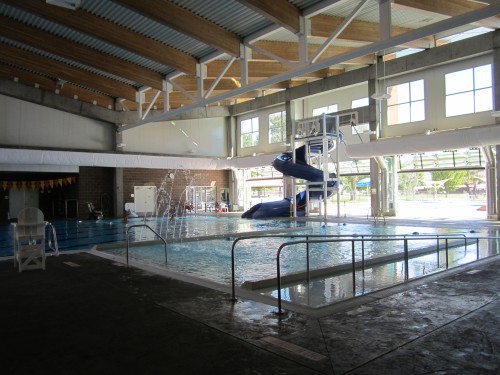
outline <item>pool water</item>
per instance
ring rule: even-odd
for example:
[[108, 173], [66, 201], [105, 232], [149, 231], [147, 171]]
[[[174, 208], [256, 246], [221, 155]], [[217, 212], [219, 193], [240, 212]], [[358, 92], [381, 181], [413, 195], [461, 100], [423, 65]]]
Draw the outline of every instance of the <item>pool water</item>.
[[[421, 236], [416, 240], [410, 242], [410, 252], [436, 247], [436, 239], [425, 239], [424, 235], [466, 235], [465, 231], [461, 232], [447, 228], [391, 226], [377, 226], [370, 224], [326, 224], [319, 222], [305, 222], [297, 223], [286, 220], [261, 221], [255, 220], [243, 220], [241, 228], [256, 235], [258, 229], [264, 234], [267, 229], [296, 229], [284, 238], [272, 238], [266, 237], [240, 241], [235, 247], [235, 281], [238, 286], [263, 280], [276, 279], [277, 275], [276, 257], [279, 246], [285, 242], [302, 240], [292, 236], [307, 235], [346, 235], [367, 236], [376, 235]], [[187, 241], [168, 244], [166, 262], [164, 244], [129, 247], [129, 259], [219, 283], [231, 286], [231, 250], [236, 233], [234, 229], [226, 233], [227, 237], [201, 241]], [[354, 284], [350, 271], [331, 277], [325, 277], [311, 280], [309, 284], [302, 282], [287, 285], [282, 288], [283, 298], [318, 307], [326, 305], [338, 300], [370, 292], [403, 281], [405, 272], [403, 261], [395, 261], [388, 264], [382, 264], [366, 267], [364, 272], [356, 272], [356, 280]], [[322, 269], [352, 262], [352, 241], [342, 243], [338, 242], [309, 245], [310, 269]], [[363, 251], [365, 260], [403, 253], [403, 241], [396, 242], [388, 241], [366, 241], [363, 249], [359, 240], [355, 244], [355, 261], [360, 261]], [[306, 252], [304, 244], [286, 247], [282, 252], [280, 258], [281, 276], [306, 271]], [[428, 255], [424, 254], [411, 260], [409, 266], [410, 278], [434, 272], [444, 267], [445, 251], [441, 250], [438, 257], [437, 252]], [[475, 260], [476, 248], [472, 245], [466, 249], [464, 245], [453, 248], [449, 255], [450, 265]], [[109, 253], [125, 259], [125, 247], [105, 250]], [[272, 287], [263, 288], [260, 292], [265, 295], [277, 296], [275, 283]], [[242, 219], [229, 219], [236, 228]], [[230, 229], [227, 222], [219, 228]], [[203, 228], [202, 233], [206, 235], [207, 231]], [[440, 246], [444, 247], [444, 241]]]
[[[218, 216], [189, 216], [171, 221], [159, 218], [134, 219], [125, 224], [122, 220], [52, 221], [56, 230], [60, 252], [75, 250], [90, 250], [98, 248], [107, 253], [125, 259], [126, 230], [128, 225], [130, 244], [150, 243], [146, 246], [130, 246], [129, 258], [138, 262], [231, 286], [231, 250], [234, 238], [242, 234], [263, 234], [275, 231], [286, 232], [287, 238], [262, 238], [240, 241], [235, 248], [235, 281], [238, 286], [268, 279], [276, 279], [276, 257], [279, 246], [285, 242], [300, 240], [291, 236], [306, 235], [349, 235], [354, 236], [395, 235], [401, 236], [467, 234], [452, 229], [402, 226], [379, 226], [371, 224], [338, 224], [306, 221], [274, 220], [253, 220]], [[376, 264], [365, 268], [364, 272], [357, 271], [354, 281], [349, 271], [321, 278], [313, 279], [309, 283], [299, 282], [283, 284], [282, 293], [285, 300], [317, 307], [324, 306], [340, 299], [352, 297], [403, 281], [405, 269], [403, 261], [394, 261], [388, 264]], [[335, 243], [312, 244], [309, 249], [311, 270], [322, 269], [352, 262], [352, 242]], [[367, 241], [363, 249], [360, 242], [354, 242], [356, 262], [363, 256], [367, 260], [402, 252], [402, 242], [378, 241]], [[280, 256], [281, 275], [288, 275], [306, 270], [306, 252], [304, 244], [285, 247]], [[437, 252], [411, 259], [409, 266], [411, 277], [427, 274], [443, 268], [445, 253], [441, 251], [438, 258]], [[11, 225], [0, 226], [0, 256], [12, 256], [13, 230]], [[458, 264], [476, 259], [475, 248], [456, 247], [449, 255], [450, 262]], [[436, 241], [423, 238], [411, 242], [411, 251], [436, 246]], [[139, 225], [146, 224], [168, 240], [166, 263], [163, 244], [151, 245], [151, 240], [157, 240], [157, 236], [147, 228]], [[258, 289], [262, 295], [276, 296], [277, 290], [275, 286]], [[480, 250], [482, 256], [490, 255], [498, 250], [487, 247]]]

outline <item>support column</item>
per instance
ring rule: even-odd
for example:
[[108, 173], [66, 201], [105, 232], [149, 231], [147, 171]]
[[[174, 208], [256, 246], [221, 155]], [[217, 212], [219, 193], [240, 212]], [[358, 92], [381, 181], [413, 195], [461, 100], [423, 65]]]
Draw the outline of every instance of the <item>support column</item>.
[[[488, 194], [487, 201], [491, 203], [495, 207], [488, 207], [488, 215], [489, 217], [491, 212], [492, 219], [498, 220], [498, 214], [500, 211], [500, 187], [498, 183], [498, 179], [500, 175], [500, 145], [496, 145], [491, 147], [496, 147], [496, 158], [493, 169], [490, 172], [487, 194]], [[495, 110], [500, 109], [500, 37], [498, 33], [495, 33], [493, 56], [493, 71], [494, 93], [494, 106]], [[495, 117], [495, 121], [497, 125], [500, 125], [500, 118]], [[487, 173], [488, 175], [488, 168]]]
[[[292, 138], [293, 136], [293, 132], [292, 123], [296, 120], [297, 114], [296, 108], [297, 102], [288, 100], [285, 102], [286, 120], [286, 142], [290, 144], [289, 148], [294, 153], [293, 147], [294, 143]], [[294, 187], [293, 178], [284, 176], [283, 179], [283, 192], [284, 198], [295, 197], [296, 193]]]
[[114, 206], [115, 210], [114, 215], [116, 217], [124, 217], [124, 195], [123, 172], [123, 168], [115, 168], [114, 173]]
[[[375, 78], [376, 74], [375, 71], [378, 65], [372, 66], [371, 69], [370, 77], [368, 81], [369, 112], [370, 142], [378, 140], [379, 134], [379, 124], [377, 112], [378, 108], [377, 101], [372, 98], [372, 96], [377, 90], [377, 83]], [[380, 188], [380, 169], [377, 162], [374, 158], [370, 158], [370, 178], [371, 182], [370, 193], [370, 198], [371, 209], [370, 216], [380, 216], [381, 211], [380, 208], [381, 195]]]

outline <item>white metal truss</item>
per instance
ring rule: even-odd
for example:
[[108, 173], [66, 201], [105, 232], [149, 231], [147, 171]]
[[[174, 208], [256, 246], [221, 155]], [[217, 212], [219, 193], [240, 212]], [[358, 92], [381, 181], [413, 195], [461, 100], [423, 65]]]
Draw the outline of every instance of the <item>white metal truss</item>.
[[[194, 102], [174, 110], [168, 110], [168, 106], [164, 107], [164, 113], [142, 119], [142, 113], [139, 121], [133, 124], [124, 125], [117, 131], [123, 131], [144, 125], [151, 122], [168, 120], [184, 112], [244, 94], [254, 90], [258, 90], [263, 87], [281, 82], [351, 60], [378, 52], [399, 45], [403, 45], [409, 42], [490, 17], [495, 16], [500, 13], [500, 4], [491, 0], [492, 5], [457, 16], [396, 36], [390, 36], [391, 21], [390, 10], [390, 0], [379, 0], [379, 12], [381, 27], [381, 40], [345, 53], [318, 61], [316, 55], [309, 63], [297, 65], [288, 72], [282, 73], [249, 85], [248, 62], [252, 51], [247, 45], [252, 41], [257, 40], [266, 33], [260, 32], [253, 37], [246, 38], [242, 44], [240, 60], [241, 68], [241, 87], [228, 91], [220, 95], [210, 96], [214, 88], [209, 89], [210, 93], [204, 93], [200, 86], [203, 87], [203, 69], [199, 69], [198, 94], [196, 98], [171, 79], [182, 74], [178, 72], [166, 78], [167, 83], [173, 86]], [[353, 13], [341, 24], [346, 26], [354, 18], [353, 14], [370, 0], [361, 0]], [[299, 33], [299, 48], [305, 49], [306, 38], [303, 33]], [[339, 33], [339, 27], [328, 39], [322, 47], [327, 47]], [[320, 4], [325, 7], [333, 6], [341, 1], [325, 1]], [[217, 79], [220, 80], [229, 68], [227, 64]], [[308, 54], [302, 50], [299, 54], [302, 61]], [[313, 10], [304, 13], [309, 17], [315, 14]], [[304, 32], [307, 33], [306, 23], [304, 23]], [[265, 32], [271, 32], [271, 28]], [[211, 59], [217, 58], [213, 55]]]

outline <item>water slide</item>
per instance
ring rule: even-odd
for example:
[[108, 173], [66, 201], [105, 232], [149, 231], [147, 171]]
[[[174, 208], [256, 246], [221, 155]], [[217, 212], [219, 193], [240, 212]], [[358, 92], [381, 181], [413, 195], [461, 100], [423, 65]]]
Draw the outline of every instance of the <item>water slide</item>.
[[[323, 171], [308, 165], [305, 159], [306, 153], [305, 145], [295, 149], [296, 160], [294, 164], [292, 154], [287, 152], [280, 155], [273, 161], [273, 167], [277, 170], [285, 175], [313, 182], [323, 182]], [[242, 218], [249, 218], [258, 219], [274, 217], [290, 217], [291, 207], [293, 203], [292, 198], [286, 198], [279, 201], [260, 203], [253, 206], [247, 211], [242, 214]], [[307, 200], [305, 190], [295, 196], [297, 203], [297, 216], [305, 216], [305, 207]], [[324, 193], [321, 191], [314, 191], [309, 193], [311, 198], [318, 198]], [[327, 187], [332, 187], [336, 186], [336, 182], [330, 180]], [[317, 187], [321, 188], [323, 186], [319, 184]], [[331, 177], [336, 177], [332, 172]]]

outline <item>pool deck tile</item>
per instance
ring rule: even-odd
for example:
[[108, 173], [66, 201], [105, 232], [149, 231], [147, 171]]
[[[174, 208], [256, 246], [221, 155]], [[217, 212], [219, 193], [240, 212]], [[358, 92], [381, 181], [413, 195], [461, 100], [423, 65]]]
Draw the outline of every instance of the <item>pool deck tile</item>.
[[3, 320], [1, 345], [2, 359], [0, 367], [5, 374], [270, 374], [500, 374], [500, 256], [495, 256], [390, 292], [386, 291], [316, 316], [287, 311], [282, 315], [276, 315], [276, 307], [242, 298], [232, 303], [229, 294], [123, 265], [87, 252], [48, 257], [46, 271], [36, 270], [19, 273], [10, 260], [0, 262], [0, 316]]

